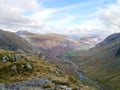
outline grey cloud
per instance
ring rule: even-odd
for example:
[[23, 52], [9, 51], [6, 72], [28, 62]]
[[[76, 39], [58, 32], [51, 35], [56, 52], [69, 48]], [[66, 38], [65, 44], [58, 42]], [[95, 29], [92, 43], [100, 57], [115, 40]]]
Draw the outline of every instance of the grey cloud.
[[28, 11], [26, 10], [32, 10], [30, 11], [36, 12], [37, 10], [41, 10], [42, 8], [42, 6], [38, 4], [39, 3], [35, 0], [30, 0], [32, 1], [26, 0], [16, 0], [18, 1], [14, 0], [0, 0], [0, 14], [1, 12], [0, 17], [0, 28], [5, 29], [7, 29], [11, 31], [12, 29], [12, 31], [19, 30], [22, 28], [27, 29], [36, 29], [40, 28], [39, 29], [43, 27], [45, 25], [41, 22], [38, 22], [35, 18], [31, 18], [27, 16], [24, 16], [24, 12]]

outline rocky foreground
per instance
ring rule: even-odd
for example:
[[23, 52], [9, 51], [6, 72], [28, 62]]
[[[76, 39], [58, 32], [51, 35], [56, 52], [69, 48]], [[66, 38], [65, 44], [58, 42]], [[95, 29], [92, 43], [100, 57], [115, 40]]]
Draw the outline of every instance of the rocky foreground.
[[56, 90], [54, 89], [58, 90], [62, 89], [67, 90], [65, 89], [70, 90], [72, 90], [72, 88], [71, 88], [67, 85], [62, 85], [52, 82], [50, 79], [46, 78], [36, 78], [38, 79], [29, 80], [21, 82], [19, 82], [11, 84], [0, 84], [0, 90], [2, 89], [5, 90], [29, 90], [27, 89], [33, 90], [31, 89], [38, 90], [49, 90], [47, 89], [52, 90]]
[[0, 90], [32, 90], [30, 89], [37, 90], [72, 90], [80, 90], [78, 89], [85, 90], [91, 90], [95, 87], [91, 87], [83, 84], [78, 80], [72, 76], [66, 75], [63, 69], [56, 65], [52, 64], [47, 61], [42, 58], [44, 57], [38, 58], [32, 55], [25, 54], [25, 53], [9, 51], [1, 51], [0, 54]]

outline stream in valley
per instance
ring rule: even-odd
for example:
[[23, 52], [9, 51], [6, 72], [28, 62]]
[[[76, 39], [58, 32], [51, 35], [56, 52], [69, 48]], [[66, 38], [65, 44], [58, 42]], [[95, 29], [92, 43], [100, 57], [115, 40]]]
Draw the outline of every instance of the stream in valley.
[[73, 62], [69, 60], [66, 60], [64, 57], [64, 61], [67, 62], [71, 63], [74, 69], [74, 70], [77, 74], [78, 75], [81, 82], [89, 84], [95, 87], [100, 90], [104, 90], [104, 88], [99, 85], [95, 82], [89, 78], [80, 71], [78, 71], [78, 66]]

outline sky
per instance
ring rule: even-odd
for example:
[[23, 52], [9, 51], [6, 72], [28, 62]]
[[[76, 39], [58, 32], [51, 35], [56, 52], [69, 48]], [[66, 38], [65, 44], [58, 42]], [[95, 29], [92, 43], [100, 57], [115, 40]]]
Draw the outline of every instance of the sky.
[[26, 30], [30, 32], [43, 34], [46, 33], [53, 33], [69, 35], [77, 35], [82, 37], [86, 36], [97, 35], [102, 35], [106, 36], [111, 34], [113, 33], [120, 32], [120, 0], [0, 0], [0, 27], [1, 29], [10, 31], [15, 32], [19, 30]]

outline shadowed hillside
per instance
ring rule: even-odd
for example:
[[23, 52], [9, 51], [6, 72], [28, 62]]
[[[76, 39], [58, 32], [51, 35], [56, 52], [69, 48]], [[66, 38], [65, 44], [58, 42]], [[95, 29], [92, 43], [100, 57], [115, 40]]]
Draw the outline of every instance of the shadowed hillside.
[[27, 42], [29, 41], [27, 41], [21, 37], [18, 36], [11, 32], [5, 31], [0, 30], [0, 49], [9, 50], [14, 50], [12, 51], [20, 49], [21, 50], [25, 52], [33, 53], [33, 46], [29, 43]]

